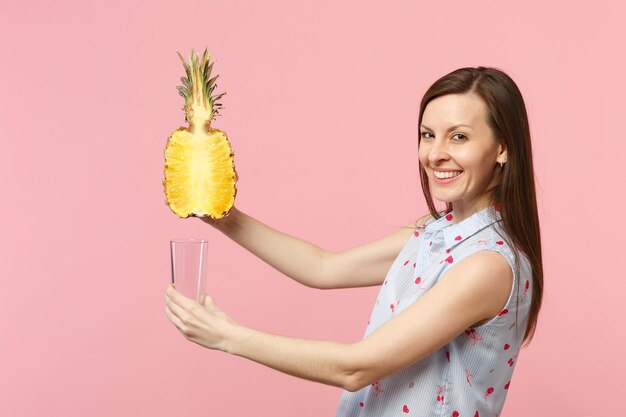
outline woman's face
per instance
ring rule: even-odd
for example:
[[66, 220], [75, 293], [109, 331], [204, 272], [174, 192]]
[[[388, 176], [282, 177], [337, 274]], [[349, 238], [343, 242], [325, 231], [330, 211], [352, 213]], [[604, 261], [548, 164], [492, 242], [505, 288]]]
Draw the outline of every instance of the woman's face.
[[[451, 202], [455, 211], [459, 210], [468, 213], [481, 209], [488, 204], [488, 190], [497, 184], [499, 177], [497, 163], [506, 161], [506, 152], [493, 136], [487, 121], [487, 106], [478, 96], [471, 94], [448, 94], [430, 101], [424, 111], [420, 131], [419, 159], [426, 172], [433, 197], [442, 202]], [[438, 179], [438, 177], [451, 175], [455, 177]]]

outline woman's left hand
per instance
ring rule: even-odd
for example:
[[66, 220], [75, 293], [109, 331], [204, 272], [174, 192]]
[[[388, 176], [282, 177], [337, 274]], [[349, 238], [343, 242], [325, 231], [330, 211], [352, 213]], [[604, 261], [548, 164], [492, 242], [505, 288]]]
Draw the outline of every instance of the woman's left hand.
[[193, 300], [186, 297], [174, 288], [172, 284], [169, 284], [166, 290], [166, 302], [165, 311], [168, 318], [188, 340], [210, 349], [215, 349], [225, 351], [226, 334], [230, 326], [236, 324], [223, 311], [218, 308], [210, 297], [206, 294], [203, 305], [200, 304]]

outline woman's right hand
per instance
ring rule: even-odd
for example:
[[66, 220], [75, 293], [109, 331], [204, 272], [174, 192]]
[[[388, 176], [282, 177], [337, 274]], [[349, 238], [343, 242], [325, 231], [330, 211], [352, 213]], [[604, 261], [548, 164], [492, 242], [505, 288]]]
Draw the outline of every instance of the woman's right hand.
[[234, 205], [227, 215], [222, 218], [216, 219], [210, 216], [205, 216], [199, 217], [202, 221], [210, 225], [219, 230], [223, 226], [232, 221], [238, 211]]

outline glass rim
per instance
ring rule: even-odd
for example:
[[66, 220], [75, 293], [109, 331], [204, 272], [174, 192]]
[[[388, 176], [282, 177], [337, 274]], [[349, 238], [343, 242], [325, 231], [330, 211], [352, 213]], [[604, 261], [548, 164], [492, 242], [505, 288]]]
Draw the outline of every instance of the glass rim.
[[196, 238], [182, 238], [180, 239], [172, 239], [171, 238], [170, 243], [208, 243], [208, 240]]

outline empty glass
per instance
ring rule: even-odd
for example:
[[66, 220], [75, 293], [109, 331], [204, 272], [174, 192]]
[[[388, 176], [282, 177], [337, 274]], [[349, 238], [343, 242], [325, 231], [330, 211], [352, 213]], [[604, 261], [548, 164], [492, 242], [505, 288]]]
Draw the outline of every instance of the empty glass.
[[204, 302], [207, 270], [206, 263], [208, 242], [205, 240], [192, 238], [190, 239], [178, 239], [170, 241], [172, 276], [172, 282], [177, 290], [187, 297], [201, 304]]

